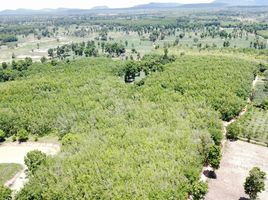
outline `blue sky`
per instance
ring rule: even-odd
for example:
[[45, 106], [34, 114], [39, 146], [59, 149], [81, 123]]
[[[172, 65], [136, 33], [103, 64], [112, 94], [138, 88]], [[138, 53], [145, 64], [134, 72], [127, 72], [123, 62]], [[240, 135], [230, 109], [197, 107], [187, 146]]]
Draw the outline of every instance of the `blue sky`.
[[147, 3], [152, 2], [163, 2], [170, 3], [168, 2], [187, 3], [206, 3], [214, 1], [212, 0], [0, 0], [0, 10], [10, 9], [25, 8], [33, 9], [48, 8], [57, 8], [61, 7], [68, 8], [81, 8], [88, 9], [92, 7], [97, 6], [106, 5], [112, 8], [129, 7], [134, 5]]

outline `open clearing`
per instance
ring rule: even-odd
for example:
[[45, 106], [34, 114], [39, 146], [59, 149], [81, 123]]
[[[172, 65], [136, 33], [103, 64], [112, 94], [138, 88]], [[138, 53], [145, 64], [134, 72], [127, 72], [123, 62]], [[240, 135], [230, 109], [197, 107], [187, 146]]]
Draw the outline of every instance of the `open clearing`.
[[60, 150], [60, 146], [58, 144], [50, 143], [37, 143], [29, 142], [25, 143], [8, 143], [1, 145], [0, 146], [0, 163], [15, 163], [19, 164], [23, 166], [23, 170], [21, 171], [17, 174], [10, 180], [4, 184], [14, 190], [19, 190], [24, 184], [27, 180], [25, 172], [26, 168], [26, 167], [24, 163], [24, 158], [28, 152], [32, 151], [33, 150], [39, 150], [49, 155], [53, 155], [57, 154]]
[[[268, 174], [268, 148], [244, 142], [240, 141], [231, 142], [227, 141], [225, 146], [224, 153], [220, 168], [217, 172], [216, 170], [217, 178], [215, 179], [209, 179], [209, 191], [206, 197], [206, 200], [213, 200], [217, 199], [222, 200], [241, 200], [249, 197], [244, 193], [243, 185], [245, 180], [248, 175], [250, 169], [256, 166], [260, 167], [264, 171]], [[268, 178], [266, 181], [266, 190], [258, 196], [262, 200], [268, 199]]]

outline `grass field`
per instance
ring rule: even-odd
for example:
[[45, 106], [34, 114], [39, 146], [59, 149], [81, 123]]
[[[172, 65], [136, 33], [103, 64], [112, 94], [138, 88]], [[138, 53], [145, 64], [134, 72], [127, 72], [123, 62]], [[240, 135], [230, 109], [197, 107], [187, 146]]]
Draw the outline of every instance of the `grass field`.
[[[71, 33], [75, 30], [71, 29], [68, 35], [64, 29], [60, 28], [56, 36], [46, 37], [39, 40], [33, 35], [29, 35], [28, 37], [24, 37], [18, 36], [19, 40], [17, 44], [9, 44], [9, 46], [0, 46], [0, 62], [7, 61], [11, 61], [12, 55], [14, 53], [17, 59], [22, 59], [26, 57], [32, 57], [34, 61], [39, 61], [42, 56], [47, 56], [47, 52], [49, 48], [55, 48], [62, 45], [70, 43], [71, 40], [73, 43], [85, 41], [94, 40], [94, 38], [98, 36], [98, 32], [89, 33], [84, 37], [78, 37]], [[127, 34], [121, 31], [110, 31], [107, 36], [113, 38], [113, 41], [109, 42], [119, 42], [125, 44], [125, 41], [128, 41], [128, 46], [126, 47], [127, 53], [131, 54], [130, 53], [132, 48], [134, 48], [142, 55], [146, 54], [154, 50], [154, 47], [158, 45], [161, 47], [168, 46], [172, 46], [177, 38], [182, 32], [176, 30], [175, 35], [166, 36], [164, 40], [158, 40], [154, 43], [148, 40], [150, 34], [144, 34], [145, 41], [138, 36], [137, 32], [130, 32]], [[195, 49], [198, 49], [197, 45], [201, 43], [203, 48], [206, 44], [211, 47], [215, 44], [217, 48], [222, 48], [224, 40], [218, 36], [214, 38], [210, 37], [206, 37], [202, 39], [200, 36], [202, 32], [197, 32], [197, 33], [189, 31], [190, 32], [184, 32], [185, 36], [181, 39], [180, 38], [178, 46], [183, 47], [187, 47]], [[250, 42], [255, 40], [256, 36], [250, 33], [247, 37], [243, 34], [242, 38], [236, 38], [230, 40], [230, 47], [235, 48], [247, 48], [250, 46]], [[224, 29], [228, 32], [232, 32], [232, 29]], [[99, 52], [101, 52], [101, 46], [98, 47]], [[198, 38], [198, 41], [193, 41]], [[262, 38], [260, 41], [264, 41]], [[36, 45], [39, 44], [39, 47]]]
[[262, 31], [257, 31], [257, 34], [265, 38], [266, 39], [268, 39], [268, 30], [260, 30]]
[[268, 91], [263, 90], [265, 89], [264, 86], [267, 81], [263, 81], [265, 80], [264, 77], [260, 77], [260, 80], [257, 82], [255, 90], [255, 95], [253, 101], [253, 102], [258, 104], [262, 102], [263, 100], [267, 100], [268, 98]]
[[244, 127], [241, 136], [245, 138], [249, 138], [259, 142], [266, 143], [268, 143], [268, 112], [255, 107], [251, 107], [248, 111], [248, 113], [239, 120], [239, 123]]
[[22, 170], [22, 166], [21, 165], [12, 163], [13, 164], [0, 164], [0, 184], [4, 184], [5, 182], [9, 180], [14, 176], [17, 175], [15, 174]]

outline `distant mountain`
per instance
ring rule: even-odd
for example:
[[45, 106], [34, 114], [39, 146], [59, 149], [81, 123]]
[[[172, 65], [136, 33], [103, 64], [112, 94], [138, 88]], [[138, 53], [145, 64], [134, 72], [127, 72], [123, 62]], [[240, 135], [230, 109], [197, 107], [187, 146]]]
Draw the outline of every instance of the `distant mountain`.
[[109, 7], [107, 6], [97, 6], [90, 8], [93, 10], [102, 10], [109, 9]]
[[268, 0], [235, 0], [237, 1], [233, 0], [215, 0], [214, 3], [223, 3], [233, 6], [239, 6], [237, 5], [244, 6], [250, 5], [255, 6], [264, 5], [268, 5]]
[[182, 8], [219, 8], [224, 7], [229, 5], [225, 3], [220, 3], [214, 2], [212, 3], [207, 3], [191, 4], [185, 4], [180, 7]]
[[174, 8], [179, 7], [183, 4], [175, 3], [155, 3], [153, 2], [151, 3], [138, 5], [131, 8], [138, 9], [154, 9], [169, 8]]
[[25, 9], [7, 10], [0, 11], [0, 15], [45, 15], [64, 14], [73, 13], [77, 13], [85, 11], [84, 9], [75, 9], [61, 8], [55, 9], [45, 8], [43, 9], [37, 10]]

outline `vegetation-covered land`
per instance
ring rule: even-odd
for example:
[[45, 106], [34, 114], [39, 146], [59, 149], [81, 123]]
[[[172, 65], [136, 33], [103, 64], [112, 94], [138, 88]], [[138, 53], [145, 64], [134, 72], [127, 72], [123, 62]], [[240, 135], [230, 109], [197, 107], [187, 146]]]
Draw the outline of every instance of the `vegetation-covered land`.
[[182, 199], [186, 198], [191, 189], [191, 185], [198, 181], [201, 167], [207, 161], [207, 147], [214, 143], [219, 145], [222, 135], [221, 119], [229, 119], [238, 114], [245, 103], [251, 87], [251, 82], [254, 78], [255, 63], [223, 56], [185, 56], [177, 57], [176, 61], [165, 65], [162, 72], [154, 72], [135, 84], [126, 84], [117, 74], [129, 64], [104, 58], [92, 59], [82, 59], [65, 64], [60, 62], [56, 67], [49, 64], [32, 64], [28, 70], [26, 77], [10, 82], [1, 83], [1, 128], [9, 137], [22, 129], [31, 134], [43, 135], [51, 133], [56, 134], [63, 139], [63, 152], [57, 157], [46, 162], [18, 195], [17, 199], [51, 199], [56, 197], [60, 199], [71, 198], [96, 198], [107, 199], [112, 197], [116, 199], [137, 198], [157, 198], [162, 199], [178, 197]]
[[2, 185], [7, 181], [9, 180], [20, 171], [22, 170], [22, 166], [18, 164], [0, 164], [0, 185]]
[[[227, 129], [228, 139], [246, 138], [267, 142], [267, 55], [267, 7], [248, 8], [238, 7], [209, 10], [197, 9], [182, 9], [150, 10], [146, 13], [142, 10], [111, 10], [109, 14], [86, 13], [63, 15], [16, 15], [10, 16], [0, 15], [0, 123], [0, 142], [11, 141], [21, 143], [33, 138], [37, 141], [42, 137], [57, 138], [61, 144], [61, 152], [53, 157], [39, 151], [28, 152], [24, 159], [29, 180], [22, 189], [12, 196], [19, 200], [80, 199], [183, 199], [203, 199], [208, 189], [208, 183], [199, 181], [203, 166], [210, 166], [215, 172], [220, 166], [225, 128], [222, 122], [228, 122], [239, 117]], [[13, 167], [7, 168], [11, 171], [0, 183], [0, 190], [5, 191], [5, 195], [11, 198], [10, 191], [2, 186], [16, 171]], [[256, 88], [252, 89], [252, 81], [257, 77], [263, 77], [258, 82]], [[246, 114], [241, 115], [241, 111], [246, 108]]]

